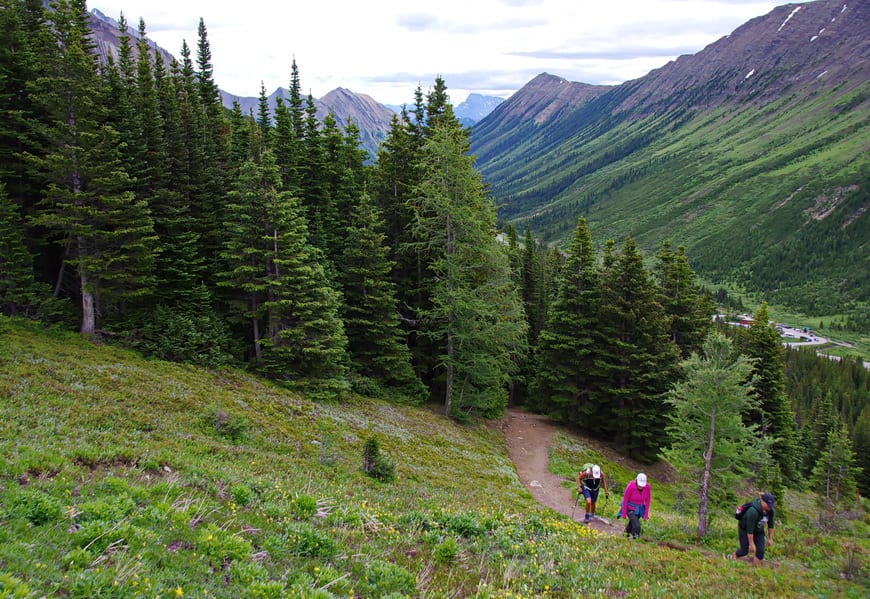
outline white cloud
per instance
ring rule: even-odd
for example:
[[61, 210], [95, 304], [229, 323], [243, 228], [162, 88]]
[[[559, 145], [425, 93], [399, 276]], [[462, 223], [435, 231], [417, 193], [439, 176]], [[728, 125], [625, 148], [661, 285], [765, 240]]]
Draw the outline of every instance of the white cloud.
[[201, 0], [95, 0], [87, 5], [117, 19], [123, 12], [133, 32], [142, 16], [149, 38], [177, 56], [184, 39], [195, 53], [199, 18], [205, 19], [216, 82], [223, 90], [243, 96], [258, 96], [261, 80], [268, 92], [289, 85], [291, 61], [297, 59], [303, 91], [319, 98], [338, 86], [369, 95], [383, 103], [411, 103], [418, 84], [427, 92], [437, 74], [444, 78], [453, 102], [460, 103], [472, 92], [506, 97], [543, 71], [571, 80], [594, 84], [619, 82], [639, 77], [682, 54], [697, 52], [753, 17], [765, 14], [780, 3], [758, 0], [613, 0], [604, 3], [585, 0], [443, 0], [439, 2], [380, 0], [323, 0], [302, 3], [273, 0], [248, 0], [240, 5]]

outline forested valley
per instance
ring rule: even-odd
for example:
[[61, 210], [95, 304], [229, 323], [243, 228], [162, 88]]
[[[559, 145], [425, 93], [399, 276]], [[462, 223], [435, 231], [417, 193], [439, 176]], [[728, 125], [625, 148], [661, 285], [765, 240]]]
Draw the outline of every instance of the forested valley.
[[[5, 2], [0, 13], [0, 154], [0, 304], [3, 314], [74, 328], [98, 341], [126, 346], [160, 359], [212, 367], [240, 365], [313, 398], [332, 399], [351, 392], [413, 404], [436, 401], [453, 419], [496, 418], [511, 404], [522, 404], [620, 445], [628, 455], [652, 463], [667, 445], [668, 391], [683, 378], [683, 361], [702, 350], [717, 310], [710, 292], [699, 286], [683, 248], [666, 241], [648, 262], [630, 236], [595, 247], [585, 219], [579, 219], [569, 248], [541, 246], [532, 231], [498, 230], [495, 202], [469, 154], [469, 134], [454, 116], [445, 81], [436, 78], [430, 91], [412, 90], [414, 100], [395, 120], [374, 164], [369, 164], [353, 125], [341, 130], [332, 116], [318, 122], [312, 97], [302, 95], [301, 74], [294, 61], [290, 75], [290, 100], [270, 112], [263, 89], [256, 115], [221, 107], [204, 20], [195, 49], [183, 45], [180, 60], [167, 63], [145, 43], [146, 23], [124, 37], [117, 58], [100, 64], [89, 36], [85, 1], [59, 0], [49, 12], [36, 0]], [[753, 385], [760, 403], [744, 417], [770, 437], [772, 459], [762, 474], [774, 487], [799, 481], [842, 429], [865, 472], [859, 478], [862, 493], [869, 492], [870, 416], [867, 370], [847, 360], [837, 365], [807, 353], [785, 352], [763, 306], [750, 330], [718, 325], [739, 352], [755, 359]]]

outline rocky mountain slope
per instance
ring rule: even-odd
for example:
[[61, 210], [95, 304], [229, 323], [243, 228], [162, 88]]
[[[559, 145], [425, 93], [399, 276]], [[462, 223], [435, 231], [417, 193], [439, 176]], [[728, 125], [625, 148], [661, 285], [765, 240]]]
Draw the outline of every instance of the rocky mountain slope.
[[698, 272], [711, 280], [736, 283], [815, 315], [853, 309], [870, 299], [870, 260], [866, 246], [870, 233], [867, 211], [870, 206], [870, 35], [870, 2], [820, 1], [783, 6], [752, 20], [693, 56], [683, 56], [641, 78], [610, 88], [593, 88], [544, 74], [536, 78], [473, 128], [472, 150], [501, 207], [500, 216], [523, 229], [528, 226], [544, 241], [557, 243], [567, 238], [581, 215], [587, 216], [598, 239], [620, 239], [629, 233], [650, 252], [665, 238], [686, 246]]
[[[317, 117], [321, 122], [330, 112], [334, 115], [339, 126], [343, 128], [352, 120], [360, 131], [361, 146], [375, 159], [379, 146], [389, 131], [394, 112], [365, 94], [355, 93], [347, 89], [339, 87], [319, 99], [315, 98], [314, 102], [317, 109]], [[255, 97], [239, 97], [220, 90], [223, 105], [228, 108], [232, 108], [234, 102], [238, 102], [244, 114], [257, 113], [259, 99]], [[289, 92], [287, 88], [279, 87], [268, 96], [268, 104], [273, 114], [278, 97], [286, 103], [289, 99]]]

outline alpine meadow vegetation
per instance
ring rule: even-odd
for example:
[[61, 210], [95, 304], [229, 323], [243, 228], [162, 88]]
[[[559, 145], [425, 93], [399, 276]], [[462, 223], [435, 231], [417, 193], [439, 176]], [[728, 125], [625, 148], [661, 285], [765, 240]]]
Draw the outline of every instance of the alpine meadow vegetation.
[[[340, 402], [316, 402], [250, 373], [229, 367], [211, 370], [143, 357], [133, 351], [91, 342], [79, 334], [2, 316], [0, 326], [0, 592], [5, 596], [132, 597], [575, 597], [579, 591], [627, 597], [777, 596], [864, 597], [868, 588], [868, 522], [841, 514], [837, 528], [820, 535], [815, 494], [788, 489], [789, 521], [779, 524], [767, 567], [724, 560], [736, 542], [732, 503], [714, 502], [708, 535], [701, 541], [696, 538], [696, 517], [665, 466], [648, 469], [654, 489], [654, 512], [640, 541], [600, 533], [538, 504], [520, 482], [499, 428], [480, 422], [459, 424], [443, 415], [439, 405], [411, 406], [351, 394]], [[607, 471], [615, 494], [633, 477], [639, 464], [626, 459], [608, 444], [565, 430], [551, 447], [551, 470], [572, 487], [578, 464], [593, 460]], [[362, 457], [369, 439], [395, 467], [395, 479], [388, 483], [365, 474]]]

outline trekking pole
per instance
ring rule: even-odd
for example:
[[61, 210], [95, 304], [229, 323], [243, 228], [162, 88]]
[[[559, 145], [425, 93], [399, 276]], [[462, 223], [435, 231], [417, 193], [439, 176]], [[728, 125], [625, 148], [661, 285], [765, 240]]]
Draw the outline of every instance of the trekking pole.
[[578, 504], [579, 504], [579, 500], [580, 494], [578, 493], [576, 498], [575, 503], [572, 509], [571, 516], [572, 521], [574, 517], [574, 513]]

